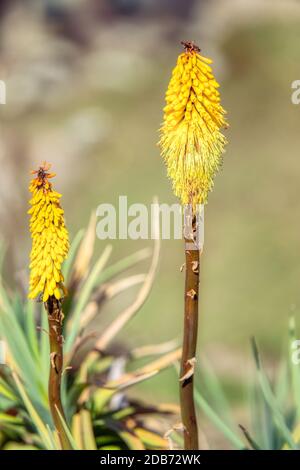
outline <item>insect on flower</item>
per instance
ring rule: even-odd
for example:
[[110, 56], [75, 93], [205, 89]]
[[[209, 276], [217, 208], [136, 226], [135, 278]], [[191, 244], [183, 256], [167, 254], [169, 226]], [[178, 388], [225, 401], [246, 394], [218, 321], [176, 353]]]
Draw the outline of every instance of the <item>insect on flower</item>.
[[30, 202], [31, 207], [28, 212], [31, 216], [30, 223], [30, 229], [32, 240], [32, 248], [30, 258], [30, 283], [29, 298], [34, 299], [38, 299], [42, 298], [43, 303], [47, 301], [49, 297], [53, 296], [57, 299], [61, 299], [66, 294], [66, 290], [64, 286], [64, 279], [61, 270], [61, 266], [68, 253], [69, 247], [68, 233], [64, 221], [64, 212], [60, 205], [60, 201], [61, 195], [52, 189], [52, 184], [48, 181], [56, 175], [49, 172], [51, 165], [45, 162], [38, 169], [31, 172], [36, 177], [30, 182], [29, 190], [32, 194], [32, 198]]
[[46, 162], [42, 162], [44, 163], [37, 169], [39, 170], [32, 170], [30, 173], [33, 175], [37, 175], [38, 182], [44, 187], [47, 182], [46, 180], [52, 178], [56, 176], [56, 174], [54, 173], [48, 173], [51, 167], [51, 164]]

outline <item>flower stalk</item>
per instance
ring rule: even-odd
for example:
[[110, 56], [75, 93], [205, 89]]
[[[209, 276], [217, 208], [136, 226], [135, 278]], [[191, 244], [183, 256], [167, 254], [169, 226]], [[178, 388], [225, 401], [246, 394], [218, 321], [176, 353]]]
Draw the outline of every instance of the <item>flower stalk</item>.
[[184, 207], [189, 209], [192, 215], [192, 228], [187, 236], [185, 226], [185, 268], [184, 325], [183, 350], [181, 364], [180, 391], [180, 399], [185, 449], [192, 450], [198, 449], [198, 430], [193, 392], [197, 342], [200, 257], [197, 233], [197, 222], [198, 208], [207, 202], [208, 196], [214, 185], [214, 178], [222, 162], [222, 156], [227, 142], [221, 130], [228, 127], [225, 116], [226, 112], [221, 105], [219, 86], [213, 74], [211, 66], [212, 61], [200, 54], [200, 49], [192, 42], [182, 42], [185, 51], [179, 55], [166, 94], [166, 105], [164, 109], [164, 120], [161, 129], [160, 144], [161, 154], [166, 164], [168, 176], [172, 182], [173, 191]]
[[[185, 280], [184, 303], [184, 327], [180, 379], [180, 401], [183, 427], [184, 431], [184, 445], [185, 449], [192, 450], [198, 449], [198, 433], [196, 413], [193, 393], [194, 387], [194, 372], [196, 360], [196, 353], [198, 329], [198, 309], [199, 287], [200, 257], [200, 252], [194, 240], [185, 238]], [[194, 221], [193, 226], [196, 231], [195, 222]]]

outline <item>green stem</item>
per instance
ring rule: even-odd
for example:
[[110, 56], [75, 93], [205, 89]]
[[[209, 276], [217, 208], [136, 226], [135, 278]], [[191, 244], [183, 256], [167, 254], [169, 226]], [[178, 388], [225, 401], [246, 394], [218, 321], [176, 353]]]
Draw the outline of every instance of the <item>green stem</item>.
[[[51, 296], [45, 304], [48, 315], [49, 332], [50, 352], [50, 368], [48, 389], [49, 405], [54, 425], [58, 434], [61, 445], [63, 450], [70, 450], [73, 449], [63, 426], [61, 416], [65, 421], [65, 417], [61, 400], [61, 380], [63, 369], [63, 339], [62, 330], [63, 314], [61, 306], [61, 302], [57, 300], [54, 296]], [[61, 418], [59, 415], [60, 412]]]

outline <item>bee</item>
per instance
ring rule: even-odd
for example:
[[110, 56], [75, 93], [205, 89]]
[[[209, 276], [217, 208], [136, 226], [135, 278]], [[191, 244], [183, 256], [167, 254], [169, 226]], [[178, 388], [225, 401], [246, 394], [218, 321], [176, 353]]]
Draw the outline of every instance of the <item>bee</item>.
[[192, 52], [194, 51], [200, 53], [201, 51], [201, 49], [193, 42], [195, 41], [181, 41], [181, 43], [183, 46], [185, 50], [185, 52]]
[[44, 163], [36, 170], [31, 171], [31, 174], [36, 175], [36, 179], [34, 180], [36, 185], [43, 188], [44, 192], [45, 191], [50, 187], [51, 189], [51, 184], [47, 181], [57, 175], [54, 173], [50, 173], [49, 171], [52, 165], [46, 162], [42, 162]]
[[39, 170], [33, 170], [32, 169], [31, 174], [37, 175], [37, 178], [43, 182], [47, 179], [53, 178], [55, 175], [55, 173], [49, 173], [50, 167], [51, 169], [51, 164], [48, 163], [44, 161], [42, 165], [37, 169]]

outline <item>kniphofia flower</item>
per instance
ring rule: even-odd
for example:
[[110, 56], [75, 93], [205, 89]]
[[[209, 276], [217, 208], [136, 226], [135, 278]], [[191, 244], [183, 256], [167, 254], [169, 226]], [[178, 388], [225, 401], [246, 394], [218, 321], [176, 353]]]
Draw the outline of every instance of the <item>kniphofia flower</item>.
[[31, 216], [30, 223], [30, 229], [32, 240], [32, 248], [30, 256], [30, 281], [29, 298], [34, 299], [40, 296], [45, 303], [51, 295], [60, 300], [65, 292], [64, 279], [61, 270], [62, 264], [67, 255], [69, 248], [68, 232], [65, 226], [64, 217], [64, 212], [60, 205], [60, 201], [61, 195], [53, 190], [52, 184], [48, 181], [56, 174], [49, 173], [50, 165], [45, 163], [38, 170], [31, 173], [35, 175], [29, 186], [29, 190], [32, 194], [32, 198], [30, 202], [31, 207], [28, 212]]
[[212, 189], [214, 177], [221, 164], [226, 140], [220, 129], [228, 127], [225, 117], [226, 113], [220, 103], [219, 85], [215, 79], [210, 66], [211, 60], [200, 55], [200, 49], [191, 42], [183, 43], [185, 50], [179, 57], [166, 93], [166, 105], [164, 109], [164, 121], [161, 131], [160, 148], [167, 167], [167, 172], [172, 182], [174, 191], [183, 204], [192, 204], [193, 208], [198, 204], [202, 204], [207, 201], [208, 193]]

